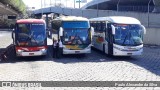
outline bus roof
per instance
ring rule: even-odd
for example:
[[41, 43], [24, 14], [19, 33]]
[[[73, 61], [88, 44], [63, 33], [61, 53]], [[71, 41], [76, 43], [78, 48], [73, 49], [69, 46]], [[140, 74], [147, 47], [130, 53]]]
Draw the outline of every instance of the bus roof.
[[20, 19], [19, 21], [18, 19], [16, 23], [44, 23], [46, 22], [42, 19]]
[[88, 20], [93, 21], [107, 21], [113, 23], [126, 24], [141, 24], [139, 20], [135, 18], [131, 17], [121, 16], [110, 16], [108, 17], [104, 17], [92, 18]]
[[58, 17], [54, 20], [56, 20], [69, 21], [89, 21], [87, 18], [74, 16], [61, 16], [63, 17]]

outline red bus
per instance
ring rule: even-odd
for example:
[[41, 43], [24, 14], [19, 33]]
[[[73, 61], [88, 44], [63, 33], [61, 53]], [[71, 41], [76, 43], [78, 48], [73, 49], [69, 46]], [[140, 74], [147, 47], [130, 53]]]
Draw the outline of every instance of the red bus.
[[19, 56], [37, 56], [46, 55], [47, 53], [47, 41], [46, 28], [46, 24], [44, 20], [40, 19], [19, 19], [21, 20], [17, 20], [15, 26], [12, 36], [15, 47], [16, 55]]

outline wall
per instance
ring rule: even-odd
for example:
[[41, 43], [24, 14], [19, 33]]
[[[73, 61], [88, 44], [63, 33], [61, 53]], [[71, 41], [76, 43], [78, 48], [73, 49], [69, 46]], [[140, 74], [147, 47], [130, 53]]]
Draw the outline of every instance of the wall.
[[[160, 27], [160, 21], [159, 23], [160, 18], [160, 14], [156, 13], [149, 13], [151, 14], [145, 13], [131, 12], [120, 12], [114, 11], [100, 10], [96, 11], [98, 10], [85, 10], [86, 14], [85, 12], [83, 15], [85, 17], [90, 18], [97, 17], [112, 16], [127, 16], [136, 18], [141, 21], [142, 24], [146, 27]], [[86, 12], [90, 12], [91, 13], [88, 13]], [[91, 14], [93, 15], [90, 15]]]
[[[90, 9], [85, 10], [87, 9], [80, 9], [68, 8], [54, 7], [50, 7], [48, 8], [43, 8], [43, 13], [57, 13], [67, 15], [78, 16], [82, 16], [88, 18], [102, 17], [107, 16], [127, 16], [134, 17], [140, 20], [142, 24], [146, 27], [160, 27], [160, 21], [159, 23], [160, 18], [160, 14], [156, 13], [151, 13], [147, 14], [149, 13], [132, 12], [120, 12], [108, 10], [97, 10], [99, 11], [91, 9], [89, 10]], [[38, 14], [42, 12], [42, 10], [40, 9], [35, 11], [34, 10], [34, 14]]]
[[[52, 7], [51, 10], [51, 12], [64, 14], [67, 15], [78, 16], [82, 16], [88, 18], [102, 17], [107, 16], [127, 16], [134, 17], [141, 21], [142, 24], [146, 27], [147, 27], [147, 33], [144, 37], [144, 43], [147, 44], [160, 45], [160, 34], [159, 36], [160, 32], [160, 14], [156, 13], [149, 13], [151, 14], [146, 13], [130, 12], [119, 12], [115, 11], [103, 10], [87, 10], [89, 9], [85, 10], [79, 9], [68, 8]], [[41, 13], [41, 10], [37, 10], [36, 12], [35, 10], [35, 14], [39, 13], [37, 12]], [[151, 28], [148, 28], [149, 27]]]
[[144, 44], [158, 45], [160, 45], [160, 28], [146, 28], [147, 30], [146, 35], [144, 35]]

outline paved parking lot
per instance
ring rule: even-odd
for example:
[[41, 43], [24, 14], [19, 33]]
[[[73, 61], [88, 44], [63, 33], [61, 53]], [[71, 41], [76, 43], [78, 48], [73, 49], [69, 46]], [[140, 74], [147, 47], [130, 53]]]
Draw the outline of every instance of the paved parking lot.
[[0, 31], [0, 48], [4, 48], [12, 43], [11, 35], [11, 31]]
[[[13, 56], [11, 56], [9, 60], [2, 62], [0, 66], [1, 70], [0, 72], [4, 72], [0, 74], [0, 80], [56, 80], [60, 81], [62, 80], [66, 81], [67, 80], [71, 80], [81, 81], [85, 80], [90, 81], [159, 81], [160, 79], [160, 56], [160, 48], [153, 48], [145, 47], [144, 50], [144, 55], [140, 56], [124, 57], [109, 57], [101, 52], [93, 49], [91, 54], [81, 55], [66, 55], [62, 58], [60, 59], [56, 59], [52, 58], [52, 53], [51, 49], [46, 57], [31, 57], [27, 58], [27, 57], [22, 58], [18, 58], [18, 59]], [[41, 72], [46, 72], [44, 73]]]
[[[40, 57], [18, 58], [18, 59], [11, 53], [8, 60], [0, 63], [0, 81], [160, 81], [160, 47], [158, 46], [154, 47], [150, 46], [145, 46], [144, 48], [144, 52], [142, 56], [122, 57], [109, 57], [101, 52], [93, 49], [91, 54], [81, 55], [66, 55], [62, 58], [60, 59], [56, 59], [52, 58], [52, 51], [51, 46], [46, 57]], [[136, 89], [141, 90], [148, 89], [153, 90], [151, 89], [156, 89], [158, 90], [160, 88], [152, 88], [154, 87], [146, 88], [139, 88], [131, 87], [121, 88], [123, 87], [117, 88], [84, 88], [80, 87], [76, 88], [70, 87], [72, 88], [53, 88], [59, 90], [59, 89], [63, 89], [76, 90], [74, 89], [93, 90], [99, 89], [104, 90], [109, 89], [113, 90], [117, 89], [132, 90]], [[52, 90], [54, 89], [46, 88], [42, 88], [45, 90]]]

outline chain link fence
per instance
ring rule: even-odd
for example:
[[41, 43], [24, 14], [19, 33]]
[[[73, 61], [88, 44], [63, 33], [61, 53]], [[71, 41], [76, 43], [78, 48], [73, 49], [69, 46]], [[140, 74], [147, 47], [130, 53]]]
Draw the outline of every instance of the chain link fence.
[[[145, 27], [160, 28], [160, 13], [155, 13], [154, 10], [155, 12], [155, 7], [150, 7], [147, 13], [147, 9], [146, 5], [145, 7], [140, 6], [138, 7], [132, 7], [130, 6], [128, 10], [127, 7], [123, 7], [123, 5], [120, 10], [121, 11], [111, 10], [102, 10], [88, 9], [84, 9], [70, 8], [54, 7], [45, 8], [43, 9], [43, 13], [50, 13], [48, 12], [54, 13], [66, 15], [69, 16], [67, 15], [76, 16], [80, 16], [88, 18], [102, 17], [111, 16], [127, 16], [136, 18], [141, 21], [141, 22]], [[36, 14], [38, 14], [42, 13], [42, 10], [40, 9], [33, 12]], [[125, 8], [125, 11], [122, 10]]]
[[139, 12], [153, 12], [154, 8], [154, 6], [119, 6], [118, 9], [119, 7], [119, 11], [126, 11]]
[[122, 12], [135, 13], [136, 15], [132, 17], [135, 17], [141, 20], [143, 24], [145, 24], [146, 27], [158, 27], [159, 29], [160, 25], [159, 21], [160, 19], [160, 6], [122, 6], [122, 5], [117, 8], [119, 8], [118, 11], [120, 14]]

